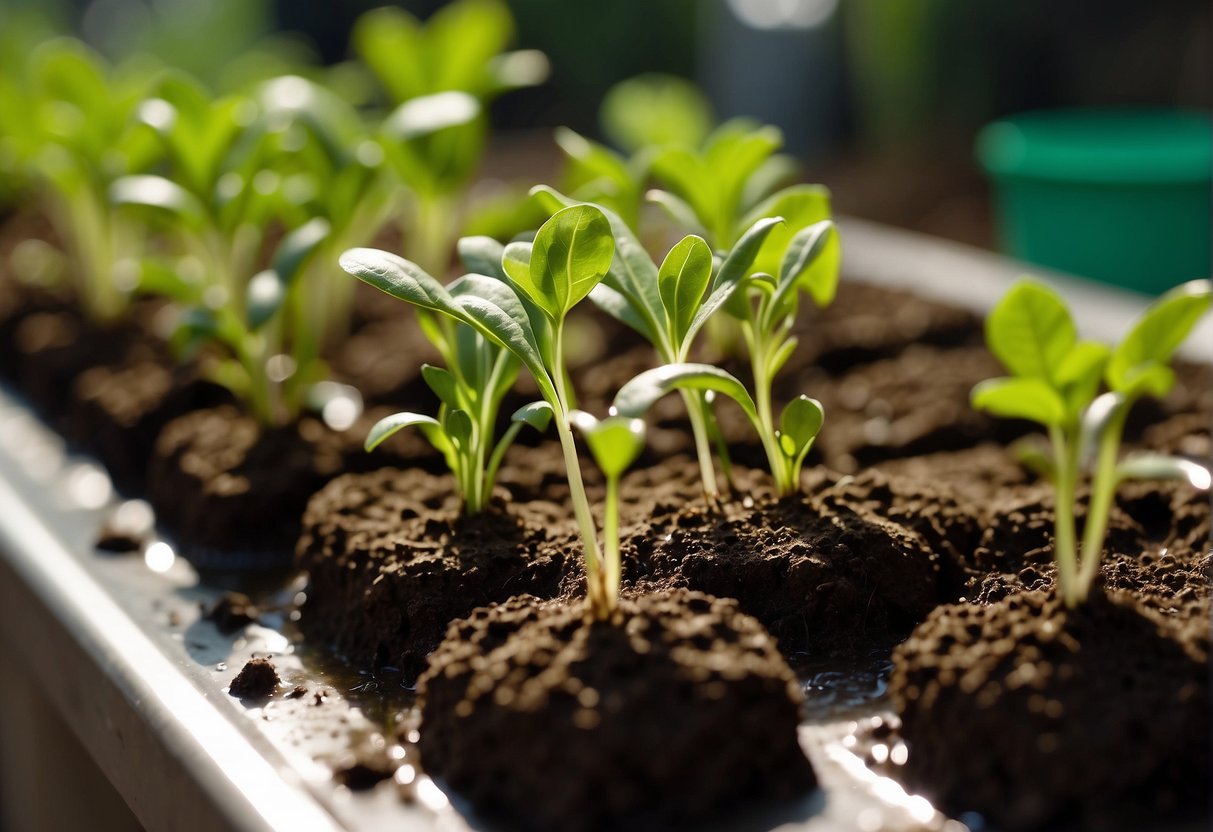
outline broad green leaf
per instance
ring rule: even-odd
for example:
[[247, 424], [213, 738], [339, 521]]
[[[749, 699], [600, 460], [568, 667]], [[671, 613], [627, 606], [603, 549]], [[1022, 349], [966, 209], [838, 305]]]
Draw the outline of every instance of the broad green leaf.
[[462, 318], [473, 324], [484, 335], [499, 345], [515, 354], [530, 371], [545, 398], [550, 399], [555, 397], [555, 388], [543, 360], [541, 351], [529, 324], [519, 320], [490, 300], [473, 295], [462, 295], [456, 299]]
[[1116, 468], [1119, 479], [1160, 480], [1180, 480], [1199, 490], [1208, 491], [1213, 483], [1213, 474], [1208, 467], [1190, 459], [1151, 453], [1141, 453], [1128, 456]]
[[1115, 349], [1107, 368], [1107, 382], [1113, 390], [1123, 390], [1129, 383], [1133, 372], [1139, 365], [1152, 363], [1167, 364], [1175, 351], [1188, 336], [1199, 321], [1208, 311], [1213, 300], [1213, 282], [1207, 279], [1188, 282], [1168, 291], [1143, 312], [1127, 335]]
[[385, 7], [366, 12], [358, 18], [351, 33], [351, 44], [353, 49], [387, 89], [392, 99], [399, 102], [424, 94], [429, 91], [426, 75], [428, 68], [424, 53], [421, 26], [414, 17], [400, 8]]
[[729, 373], [711, 365], [691, 363], [684, 363], [663, 366], [641, 373], [623, 385], [614, 398], [612, 413], [632, 417], [642, 417], [655, 402], [673, 390], [690, 390], [713, 391], [726, 395], [736, 401], [755, 427], [759, 427], [757, 409], [752, 398], [742, 383]]
[[388, 294], [420, 307], [444, 313], [457, 319], [464, 318], [452, 295], [440, 283], [415, 264], [396, 255], [381, 250], [365, 248], [354, 248], [343, 253], [339, 259], [339, 264], [343, 270]]
[[647, 147], [670, 145], [700, 146], [711, 130], [714, 119], [709, 101], [701, 90], [689, 81], [672, 75], [646, 74], [619, 82], [607, 92], [600, 109], [602, 125], [610, 141], [631, 153]]
[[1016, 376], [1031, 379], [1041, 379], [1055, 386], [1057, 370], [1078, 340], [1076, 328], [1069, 311], [1061, 297], [1049, 287], [1029, 278], [1020, 278], [1004, 296], [987, 317], [985, 327], [987, 345], [993, 354]]
[[712, 275], [713, 260], [711, 250], [702, 238], [694, 236], [686, 236], [671, 249], [660, 266], [658, 277], [659, 290], [666, 314], [667, 324], [674, 343], [681, 343], [698, 309]]
[[524, 423], [542, 433], [550, 423], [553, 413], [551, 405], [546, 401], [541, 400], [529, 403], [521, 407], [512, 414], [511, 422]]
[[590, 205], [580, 205], [563, 209], [552, 216], [539, 230], [533, 243], [528, 279], [517, 281], [520, 289], [555, 322], [559, 321], [604, 278], [611, 264], [615, 248], [610, 225], [602, 211]]
[[593, 457], [605, 476], [612, 480], [618, 477], [632, 465], [643, 449], [645, 441], [645, 424], [642, 419], [614, 415], [600, 421], [585, 411], [575, 410], [569, 414], [569, 422], [583, 434]]
[[457, 279], [448, 285], [448, 291], [457, 299], [470, 296], [489, 301], [515, 320], [524, 331], [530, 341], [536, 341], [535, 335], [531, 331], [531, 320], [522, 301], [508, 283], [498, 278], [480, 274], [468, 274]]
[[750, 227], [765, 218], [782, 217], [785, 223], [779, 228], [773, 230], [752, 262], [752, 270], [774, 274], [779, 272], [780, 263], [793, 235], [804, 228], [832, 217], [829, 190], [822, 186], [805, 184], [792, 186], [773, 194], [747, 213], [741, 222], [741, 227]]
[[998, 417], [1027, 419], [1046, 426], [1060, 426], [1065, 422], [1067, 415], [1066, 406], [1060, 395], [1044, 380], [1035, 378], [1002, 377], [983, 381], [974, 387], [971, 396], [971, 401], [974, 408], [987, 411]]
[[449, 409], [444, 416], [443, 423], [444, 432], [452, 443], [464, 453], [470, 452], [474, 428], [471, 418], [467, 412], [461, 409]]
[[[626, 297], [654, 333], [662, 333], [663, 309], [658, 287], [657, 268], [639, 240], [623, 220], [615, 213], [599, 205], [594, 205], [608, 220], [615, 243], [615, 257], [611, 263], [607, 279], [608, 284]], [[546, 186], [536, 186], [530, 192], [545, 208], [554, 212], [565, 206], [579, 205], [576, 201]]]
[[650, 330], [648, 324], [638, 313], [633, 305], [623, 294], [604, 283], [600, 283], [590, 292], [589, 299], [596, 307], [640, 334], [649, 343], [660, 348], [661, 341], [655, 333]]
[[406, 427], [415, 426], [421, 428], [426, 437], [437, 450], [445, 453], [448, 447], [442, 427], [436, 419], [426, 415], [408, 412], [401, 412], [383, 418], [372, 427], [364, 443], [365, 450], [369, 452], [373, 450], [393, 435]]
[[1077, 417], [1096, 395], [1108, 360], [1111, 353], [1107, 346], [1097, 342], [1087, 341], [1078, 341], [1057, 368], [1056, 377], [1057, 385], [1066, 401], [1071, 417]]
[[834, 299], [838, 282], [841, 251], [837, 233], [832, 221], [826, 220], [800, 230], [791, 239], [780, 266], [778, 298], [792, 286], [807, 291], [820, 308], [826, 306]]
[[504, 280], [507, 276], [502, 264], [504, 253], [504, 246], [496, 240], [486, 236], [462, 237], [457, 241], [457, 252], [460, 260], [470, 272]]
[[454, 376], [446, 369], [426, 363], [421, 366], [421, 374], [424, 381], [427, 385], [439, 398], [444, 405], [451, 409], [463, 408], [468, 406], [459, 392], [459, 386]]
[[533, 243], [528, 241], [514, 241], [504, 247], [501, 260], [501, 267], [513, 285], [517, 287], [520, 281], [529, 282], [530, 278], [530, 266]]
[[443, 6], [428, 19], [425, 29], [428, 50], [427, 61], [434, 89], [460, 89], [480, 94], [487, 93], [489, 61], [502, 52], [513, 35], [513, 21], [508, 6], [501, 0], [458, 0]]
[[632, 187], [632, 174], [625, 160], [607, 148], [582, 136], [569, 128], [559, 126], [555, 133], [555, 141], [568, 158], [576, 163], [579, 175], [577, 184], [582, 185], [595, 179], [604, 179], [611, 182], [617, 187]]
[[1149, 362], [1137, 365], [1128, 371], [1119, 381], [1116, 391], [1133, 400], [1147, 395], [1155, 398], [1164, 398], [1173, 387], [1176, 379], [1174, 371], [1166, 364]]
[[789, 402], [784, 408], [780, 417], [779, 443], [781, 449], [787, 457], [793, 460], [802, 459], [821, 430], [824, 420], [824, 409], [819, 401], [802, 395]]

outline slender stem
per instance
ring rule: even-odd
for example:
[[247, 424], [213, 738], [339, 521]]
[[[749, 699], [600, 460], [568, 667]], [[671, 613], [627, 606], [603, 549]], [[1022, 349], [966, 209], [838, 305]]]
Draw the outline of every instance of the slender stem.
[[749, 346], [760, 437], [766, 453], [778, 496], [787, 496], [796, 490], [798, 483], [790, 482], [786, 461], [776, 438], [771, 400], [772, 394], [772, 380], [767, 373], [769, 346], [760, 330], [748, 321], [744, 329]]
[[1095, 474], [1089, 501], [1078, 567], [1078, 577], [1075, 588], [1075, 602], [1086, 600], [1100, 563], [1112, 503], [1118, 480], [1117, 465], [1120, 442], [1128, 407], [1122, 405], [1108, 422], [1099, 441]]
[[603, 541], [605, 549], [605, 586], [607, 600], [612, 610], [617, 604], [622, 570], [619, 531], [619, 475], [607, 477], [604, 512]]
[[705, 410], [706, 406], [702, 393], [696, 391], [682, 390], [681, 392], [687, 409], [694, 439], [704, 493], [709, 503], [715, 503], [719, 497], [719, 493], [706, 422]]
[[1077, 560], [1074, 509], [1077, 469], [1076, 449], [1073, 443], [1067, 441], [1066, 432], [1056, 426], [1048, 429], [1055, 457], [1055, 524], [1054, 545], [1058, 576], [1058, 586], [1064, 602], [1070, 607], [1075, 604], [1075, 584], [1077, 569]]
[[561, 443], [574, 513], [582, 539], [585, 553], [587, 578], [587, 590], [592, 610], [596, 618], [603, 619], [613, 611], [613, 605], [605, 594], [600, 553], [593, 518], [586, 495], [575, 443], [569, 423], [563, 357], [563, 320], [554, 326], [554, 352], [553, 379], [557, 397], [555, 419], [558, 434]]

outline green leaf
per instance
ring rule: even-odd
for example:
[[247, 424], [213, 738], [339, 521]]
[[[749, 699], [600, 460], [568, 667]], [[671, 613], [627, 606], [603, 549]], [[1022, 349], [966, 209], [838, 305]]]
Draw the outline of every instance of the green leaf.
[[[639, 316], [645, 319], [649, 330], [655, 333], [662, 332], [663, 309], [658, 286], [658, 270], [645, 249], [625, 222], [615, 213], [599, 205], [594, 205], [608, 220], [615, 243], [615, 256], [610, 266], [607, 282], [629, 300]], [[560, 206], [578, 205], [576, 201], [546, 186], [537, 186], [531, 190], [532, 195], [549, 210], [559, 210]]]
[[451, 294], [436, 280], [415, 264], [391, 253], [376, 249], [354, 248], [343, 253], [339, 259], [341, 269], [392, 296], [420, 307], [444, 313], [456, 319], [462, 319], [463, 315]]
[[824, 421], [824, 409], [819, 401], [802, 395], [789, 402], [784, 408], [780, 417], [779, 441], [781, 450], [793, 461], [802, 459], [819, 433]]
[[1188, 336], [1213, 303], [1213, 282], [1206, 279], [1188, 282], [1168, 291], [1143, 312], [1127, 335], [1115, 349], [1107, 368], [1107, 384], [1114, 390], [1125, 392], [1132, 379], [1135, 369], [1145, 364], [1168, 364], [1175, 351]]
[[450, 90], [408, 100], [395, 109], [385, 120], [383, 126], [386, 135], [398, 141], [408, 141], [432, 135], [442, 131], [471, 124], [481, 115], [480, 103], [472, 96], [460, 91]]
[[1011, 449], [1017, 461], [1024, 467], [1051, 482], [1056, 482], [1056, 467], [1051, 446], [1042, 436], [1037, 434], [1029, 436], [1015, 442]]
[[450, 409], [446, 412], [443, 422], [444, 432], [452, 443], [465, 454], [470, 452], [474, 428], [471, 418], [467, 412], [461, 409]]
[[742, 383], [729, 373], [711, 365], [692, 363], [668, 365], [643, 372], [624, 384], [616, 394], [611, 409], [612, 413], [632, 417], [642, 417], [655, 402], [674, 389], [712, 391], [726, 395], [736, 401], [755, 427], [760, 428], [756, 405]]
[[1043, 380], [1056, 386], [1056, 372], [1077, 341], [1076, 327], [1065, 303], [1054, 290], [1030, 278], [1020, 278], [1004, 296], [987, 317], [985, 326], [987, 346], [1014, 376]]
[[644, 448], [645, 438], [645, 422], [641, 419], [614, 415], [600, 421], [585, 411], [575, 410], [569, 414], [569, 422], [585, 436], [586, 442], [597, 464], [608, 479], [616, 479], [633, 464]]
[[794, 235], [802, 229], [822, 221], [831, 219], [830, 192], [824, 186], [804, 184], [786, 188], [770, 196], [750, 211], [741, 222], [741, 227], [749, 227], [765, 218], [782, 217], [785, 223], [770, 235], [753, 261], [752, 270], [774, 274], [779, 272], [781, 260]]
[[713, 260], [711, 250], [702, 238], [695, 236], [686, 236], [670, 250], [659, 268], [658, 280], [660, 295], [665, 309], [668, 328], [674, 343], [681, 343], [698, 309], [712, 275]]
[[1027, 419], [1048, 426], [1061, 426], [1067, 418], [1066, 406], [1060, 395], [1044, 380], [1035, 378], [1003, 377], [980, 382], [972, 391], [971, 401], [974, 408], [987, 411], [998, 417]]
[[1213, 483], [1213, 474], [1208, 467], [1190, 459], [1151, 453], [1140, 453], [1129, 456], [1119, 463], [1116, 470], [1119, 479], [1158, 480], [1179, 480], [1198, 490], [1208, 491]]
[[1111, 351], [1105, 344], [1089, 341], [1081, 341], [1076, 343], [1057, 368], [1056, 375], [1057, 385], [1063, 395], [1072, 418], [1077, 417], [1096, 395]]
[[468, 403], [464, 401], [459, 392], [459, 386], [454, 376], [446, 369], [426, 363], [421, 366], [421, 374], [424, 381], [427, 385], [439, 398], [442, 403], [449, 408], [454, 409], [466, 407]]
[[525, 279], [511, 274], [521, 290], [555, 322], [559, 321], [601, 281], [610, 267], [615, 248], [610, 225], [602, 211], [590, 205], [579, 205], [557, 211], [539, 230], [532, 247], [529, 273]]
[[589, 299], [596, 307], [640, 334], [647, 342], [656, 346], [661, 343], [657, 335], [649, 329], [648, 323], [640, 315], [634, 306], [623, 294], [604, 283], [600, 283], [590, 292]]
[[798, 231], [791, 239], [780, 266], [778, 298], [793, 286], [808, 292], [818, 306], [823, 307], [832, 302], [837, 289], [841, 251], [837, 233], [832, 221], [825, 220]]
[[712, 289], [707, 298], [697, 311], [682, 339], [682, 344], [689, 344], [714, 313], [731, 299], [743, 283], [754, 259], [762, 249], [767, 238], [783, 221], [781, 217], [771, 217], [758, 220], [744, 232], [723, 262], [712, 282]]
[[255, 332], [274, 317], [284, 301], [301, 267], [327, 239], [330, 229], [328, 222], [321, 218], [316, 218], [285, 235], [273, 258], [272, 268], [259, 273], [250, 280], [247, 292], [247, 316], [249, 329]]
[[521, 407], [512, 414], [511, 421], [517, 423], [524, 423], [542, 433], [550, 423], [553, 413], [551, 405], [546, 401], [541, 400], [529, 403]]
[[380, 419], [371, 429], [364, 443], [365, 450], [369, 452], [373, 450], [397, 432], [407, 427], [416, 426], [421, 428], [426, 437], [437, 450], [445, 453], [448, 444], [441, 425], [436, 419], [426, 415], [408, 412], [401, 412]]
[[188, 228], [199, 229], [206, 225], [207, 210], [193, 195], [171, 180], [157, 175], [130, 175], [114, 180], [109, 189], [109, 200], [116, 205], [138, 206], [167, 212]]
[[668, 191], [660, 189], [651, 189], [645, 193], [645, 199], [663, 209], [673, 222], [677, 228], [699, 236], [707, 237], [709, 233], [701, 221], [694, 208], [685, 200]]
[[[488, 338], [516, 355], [532, 374], [545, 398], [555, 398], [555, 388], [543, 361], [541, 352], [534, 333], [525, 317], [520, 320], [489, 299], [465, 293], [457, 299], [461, 317], [471, 323]], [[513, 291], [502, 283], [507, 291]], [[520, 303], [515, 295], [515, 301]]]
[[629, 152], [635, 152], [643, 148], [668, 145], [700, 146], [711, 130], [714, 120], [709, 101], [702, 91], [692, 83], [676, 76], [660, 74], [646, 74], [622, 81], [608, 90], [600, 108], [602, 126], [610, 141]]
[[500, 280], [507, 280], [507, 275], [502, 264], [505, 249], [498, 241], [486, 236], [462, 237], [457, 241], [457, 252], [460, 260], [470, 272], [496, 278]]
[[1164, 398], [1173, 387], [1176, 379], [1174, 371], [1163, 363], [1141, 363], [1130, 370], [1119, 381], [1116, 391], [1127, 398], [1136, 399], [1146, 395], [1156, 398]]

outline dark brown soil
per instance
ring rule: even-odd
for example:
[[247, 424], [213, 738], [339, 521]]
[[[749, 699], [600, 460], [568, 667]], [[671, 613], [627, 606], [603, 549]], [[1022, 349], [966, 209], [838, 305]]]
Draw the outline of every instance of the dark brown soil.
[[229, 695], [244, 700], [254, 700], [268, 698], [276, 692], [281, 681], [272, 662], [265, 658], [253, 658], [247, 662], [229, 685]]
[[1190, 602], [1168, 616], [1149, 609], [1128, 592], [1097, 590], [1089, 603], [1069, 612], [1047, 591], [1018, 592], [992, 605], [963, 604], [941, 607], [896, 651], [890, 690], [910, 754], [901, 777], [950, 812], [977, 811], [1002, 829], [1034, 829], [1046, 825], [1088, 829], [1156, 828], [1168, 818], [1195, 814], [1207, 818], [1210, 769], [1210, 728], [1208, 603]]
[[[158, 438], [147, 480], [159, 522], [173, 535], [181, 554], [202, 570], [270, 570], [289, 566], [301, 530], [300, 519], [309, 498], [335, 475], [400, 460], [389, 449], [368, 455], [360, 447], [374, 413], [346, 432], [336, 433], [315, 419], [306, 416], [290, 428], [264, 428], [232, 406], [222, 407], [196, 411], [169, 422]], [[401, 435], [399, 443], [407, 443], [416, 439]]]
[[755, 620], [740, 613], [736, 603], [684, 591], [624, 599], [615, 621], [591, 622], [583, 604], [542, 603], [523, 598], [477, 611], [453, 625], [420, 683], [422, 721], [420, 747], [424, 766], [484, 812], [533, 829], [655, 829], [696, 826], [740, 805], [803, 795], [815, 786], [815, 776], [797, 741], [799, 686], [771, 639]]
[[[383, 469], [375, 472], [342, 476], [315, 495], [306, 508], [296, 561], [311, 577], [299, 624], [308, 636], [329, 645], [360, 668], [397, 667], [410, 682], [424, 669], [426, 655], [438, 645], [450, 622], [476, 608], [523, 592], [550, 598], [558, 592], [561, 579], [581, 550], [566, 508], [539, 500], [505, 501], [502, 492], [482, 515], [464, 518], [451, 476], [434, 476], [419, 470]], [[511, 456], [515, 463], [547, 453], [517, 447]]]
[[260, 621], [260, 611], [249, 596], [238, 592], [230, 591], [224, 593], [220, 598], [205, 614], [205, 618], [213, 623], [220, 632], [227, 635], [240, 631], [249, 624]]
[[[786, 654], [805, 653], [818, 657], [851, 655], [896, 642], [944, 598], [956, 596], [959, 557], [976, 541], [978, 526], [950, 494], [927, 483], [892, 479], [872, 470], [861, 476], [831, 480], [820, 474], [809, 495], [772, 500], [760, 472], [744, 472], [743, 483], [754, 496], [711, 509], [701, 500], [656, 501], [649, 520], [634, 527], [625, 541], [625, 577], [643, 586], [684, 587], [738, 600], [741, 609], [766, 625]], [[633, 477], [632, 489], [647, 490]]]

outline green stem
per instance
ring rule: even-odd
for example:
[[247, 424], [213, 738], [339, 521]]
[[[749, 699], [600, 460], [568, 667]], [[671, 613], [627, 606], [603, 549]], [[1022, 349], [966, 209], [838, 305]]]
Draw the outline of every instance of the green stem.
[[748, 321], [744, 329], [749, 348], [760, 437], [767, 457], [778, 496], [782, 497], [795, 493], [799, 484], [791, 481], [786, 459], [779, 446], [775, 431], [772, 404], [772, 380], [767, 373], [769, 346], [760, 332]]
[[450, 265], [452, 239], [456, 225], [453, 200], [441, 194], [417, 194], [415, 221], [412, 235], [406, 234], [415, 255], [412, 259], [428, 272], [441, 278], [448, 273]]
[[555, 419], [558, 435], [561, 443], [574, 513], [582, 539], [585, 553], [587, 578], [587, 590], [592, 612], [599, 619], [605, 619], [613, 610], [613, 604], [605, 593], [601, 556], [592, 515], [585, 490], [575, 443], [569, 423], [565, 379], [563, 368], [563, 321], [556, 323], [554, 335], [554, 384], [557, 397]]
[[704, 493], [709, 503], [715, 503], [718, 499], [719, 493], [704, 411], [706, 407], [702, 393], [686, 390], [681, 391], [687, 409], [694, 439]]
[[603, 533], [605, 552], [605, 592], [610, 609], [617, 607], [622, 569], [619, 533], [619, 475], [607, 478], [605, 499]]
[[1057, 567], [1059, 592], [1067, 606], [1072, 606], [1076, 603], [1075, 588], [1077, 569], [1077, 558], [1074, 510], [1077, 470], [1076, 448], [1067, 440], [1065, 430], [1052, 426], [1049, 430], [1051, 443], [1054, 449], [1056, 469], [1055, 524], [1054, 545]]
[[1094, 481], [1088, 503], [1087, 515], [1078, 567], [1078, 577], [1075, 588], [1075, 603], [1086, 600], [1100, 563], [1111, 508], [1118, 480], [1117, 465], [1120, 442], [1128, 409], [1127, 405], [1120, 407], [1115, 415], [1110, 418], [1099, 441]]

